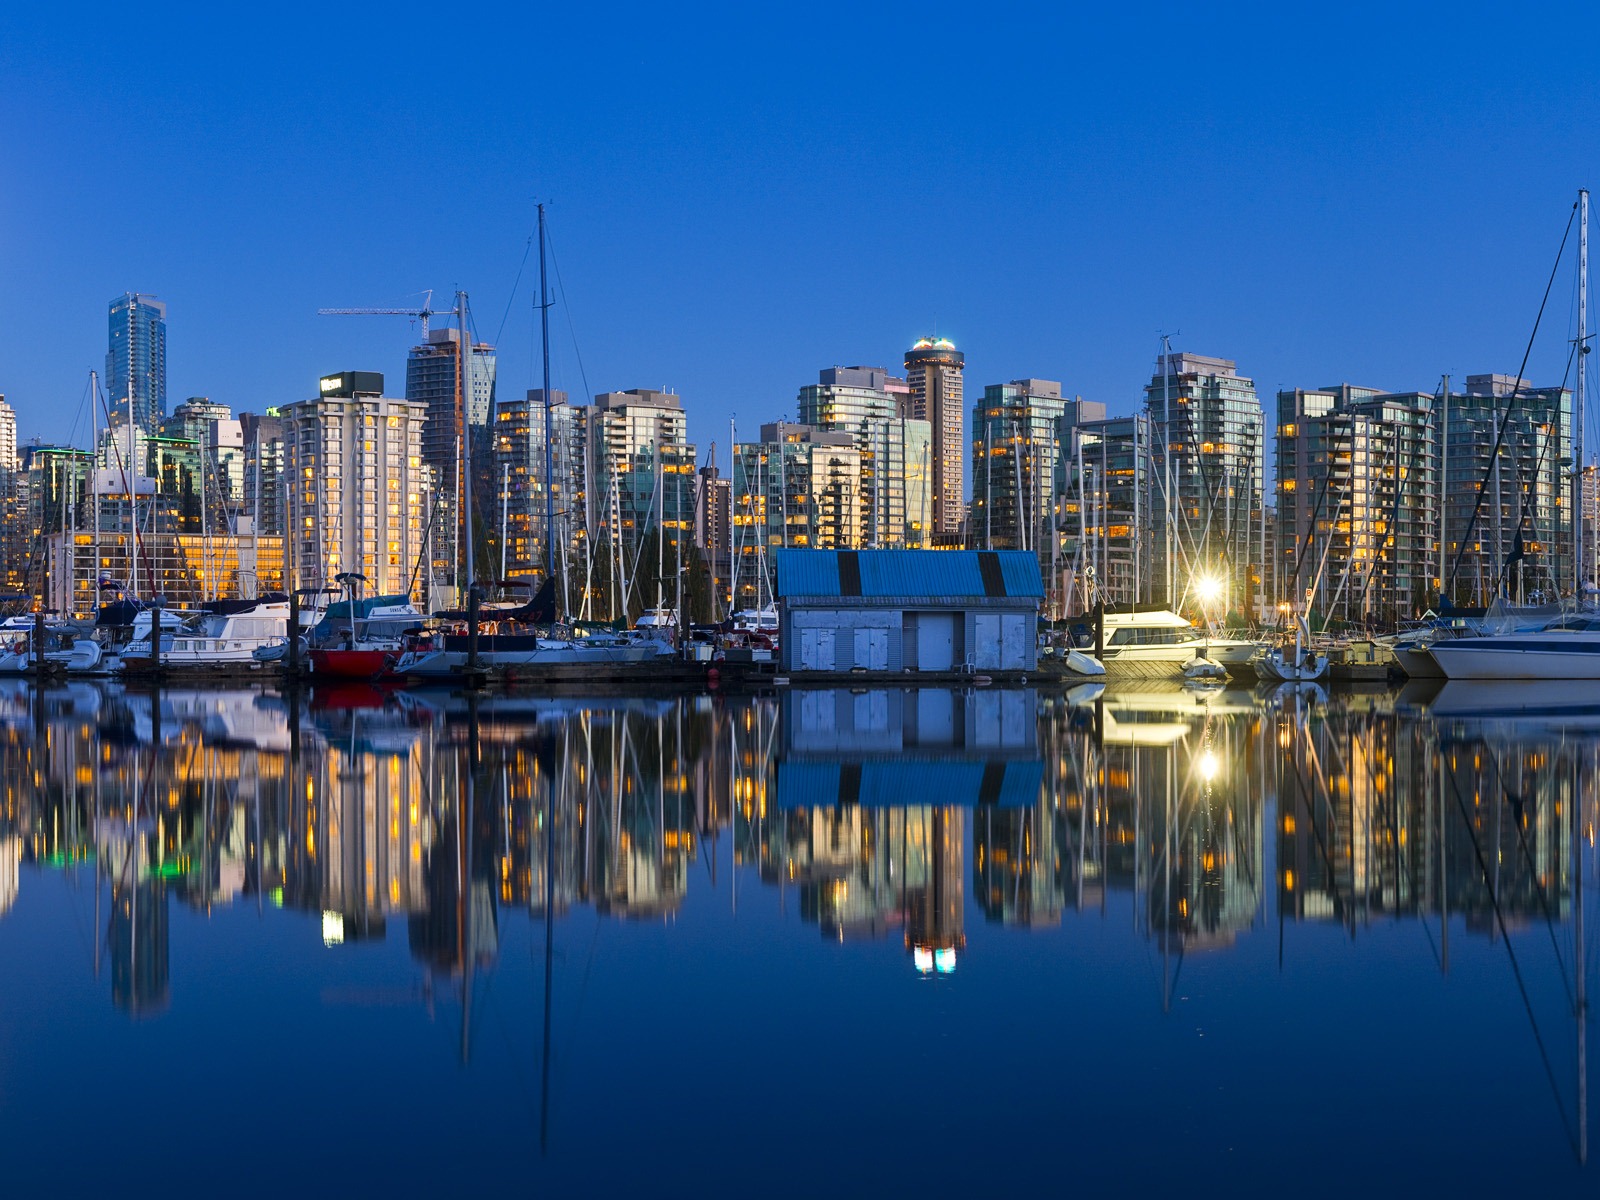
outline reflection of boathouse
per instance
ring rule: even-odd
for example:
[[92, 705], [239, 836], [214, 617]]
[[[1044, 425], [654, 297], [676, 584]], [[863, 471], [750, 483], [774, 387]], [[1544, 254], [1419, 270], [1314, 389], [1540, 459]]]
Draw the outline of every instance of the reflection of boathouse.
[[763, 878], [800, 888], [802, 915], [831, 937], [880, 936], [899, 926], [919, 971], [949, 971], [964, 944], [965, 864], [968, 819], [967, 809], [1028, 811], [1039, 803], [1043, 770], [1038, 754], [1036, 695], [1028, 691], [879, 690], [796, 691], [783, 697], [782, 750], [776, 765], [777, 818], [769, 827], [762, 858]]

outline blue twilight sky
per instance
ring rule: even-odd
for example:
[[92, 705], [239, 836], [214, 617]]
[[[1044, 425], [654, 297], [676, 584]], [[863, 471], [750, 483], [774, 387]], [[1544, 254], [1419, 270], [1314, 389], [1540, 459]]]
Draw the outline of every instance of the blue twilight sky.
[[[1262, 392], [1341, 381], [1431, 391], [1442, 372], [1515, 371], [1577, 187], [1592, 181], [1598, 107], [1590, 8], [1578, 4], [1305, 6], [655, 5], [73, 6], [15, 3], [0, 7], [0, 275], [10, 299], [0, 378], [25, 438], [84, 439], [86, 372], [104, 363], [107, 301], [126, 289], [154, 293], [169, 305], [169, 399], [202, 394], [245, 411], [312, 396], [319, 373], [378, 368], [398, 395], [414, 330], [405, 318], [317, 317], [318, 306], [397, 305], [469, 291], [478, 335], [499, 342], [502, 397], [537, 383], [533, 260], [512, 292], [543, 198], [564, 288], [552, 318], [555, 384], [575, 394], [647, 385], [680, 391], [699, 447], [794, 412], [795, 391], [832, 363], [895, 365], [914, 337], [936, 329], [966, 350], [968, 389], [1033, 374], [1129, 412], [1152, 368], [1159, 329], [1177, 333], [1175, 347], [1235, 358]], [[1559, 381], [1575, 316], [1573, 272], [1563, 272], [1529, 374], [1539, 384]]]

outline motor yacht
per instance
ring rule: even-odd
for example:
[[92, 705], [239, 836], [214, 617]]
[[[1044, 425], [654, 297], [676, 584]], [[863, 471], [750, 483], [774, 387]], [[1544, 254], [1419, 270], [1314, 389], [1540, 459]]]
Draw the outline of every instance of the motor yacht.
[[[163, 613], [159, 660], [162, 669], [191, 670], [202, 672], [261, 670], [263, 665], [254, 657], [256, 649], [283, 641], [289, 616], [288, 596], [281, 593], [267, 593], [256, 599], [206, 602], [178, 628], [170, 628]], [[142, 631], [136, 624], [134, 637], [122, 650], [121, 661], [124, 674], [137, 674], [155, 670], [156, 658], [152, 653], [151, 622], [146, 616]]]
[[1254, 678], [1251, 660], [1264, 646], [1253, 640], [1210, 636], [1181, 616], [1168, 610], [1104, 614], [1104, 666], [1111, 677], [1180, 678], [1184, 665], [1199, 656], [1222, 665], [1230, 674]]

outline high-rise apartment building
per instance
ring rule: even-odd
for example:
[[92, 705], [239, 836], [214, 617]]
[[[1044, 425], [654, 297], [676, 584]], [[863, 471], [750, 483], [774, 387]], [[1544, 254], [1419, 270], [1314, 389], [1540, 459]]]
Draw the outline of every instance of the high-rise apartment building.
[[[1468, 375], [1465, 394], [1451, 394], [1444, 399], [1445, 426], [1437, 447], [1444, 481], [1441, 538], [1445, 548], [1444, 593], [1458, 604], [1486, 604], [1496, 596], [1551, 599], [1573, 588], [1570, 460], [1573, 400], [1571, 390], [1557, 387], [1537, 388], [1508, 375]], [[1518, 578], [1512, 581], [1510, 565], [1518, 562]], [[1524, 557], [1513, 558], [1520, 538]]]
[[15, 410], [5, 401], [4, 395], [0, 393], [0, 471], [16, 471], [20, 466], [17, 447], [17, 426]]
[[762, 425], [760, 442], [735, 444], [732, 474], [735, 608], [761, 608], [773, 602], [770, 549], [807, 547], [823, 549], [859, 548], [864, 542], [861, 456], [851, 433], [825, 431], [812, 426], [780, 422]]
[[1047, 551], [1054, 531], [1053, 511], [1060, 466], [1060, 422], [1066, 407], [1058, 381], [1026, 379], [986, 387], [982, 402], [973, 408], [972, 476], [973, 494], [967, 542], [973, 548]]
[[909, 416], [913, 401], [911, 385], [878, 367], [832, 367], [819, 372], [819, 383], [801, 388], [798, 399], [799, 423], [827, 432], [851, 434], [861, 459], [860, 503], [863, 546], [872, 548], [925, 547], [931, 543], [934, 525], [932, 428], [928, 421]]
[[289, 562], [294, 587], [328, 586], [339, 572], [359, 572], [365, 576], [367, 594], [410, 594], [426, 536], [428, 474], [422, 458], [422, 436], [426, 410], [420, 402], [384, 397], [381, 373], [348, 372], [322, 378], [318, 397], [281, 408], [286, 445], [289, 486]]
[[[570, 404], [566, 392], [552, 389], [548, 416], [552, 433], [550, 464], [554, 473], [547, 471], [545, 397], [542, 389], [531, 389], [522, 400], [498, 402], [492, 433], [494, 514], [497, 546], [503, 541], [503, 578], [544, 577], [548, 563], [547, 541], [554, 543], [556, 573], [572, 573], [583, 555], [588, 526], [585, 511], [584, 424], [580, 410]], [[553, 532], [547, 532], [552, 507], [554, 511]], [[550, 476], [547, 505], [546, 476]]]
[[1309, 607], [1327, 619], [1389, 625], [1418, 615], [1431, 604], [1436, 573], [1437, 521], [1436, 397], [1415, 393], [1396, 394], [1342, 384], [1330, 388], [1284, 390], [1277, 393], [1277, 516], [1282, 535], [1275, 564], [1277, 596], [1303, 612]]
[[491, 344], [473, 343], [469, 357], [464, 413], [459, 410], [458, 373], [460, 331], [452, 328], [432, 329], [425, 343], [412, 347], [407, 359], [405, 399], [425, 405], [426, 417], [423, 448], [425, 461], [438, 472], [442, 488], [452, 489], [456, 466], [463, 452], [462, 439], [465, 425], [480, 433], [488, 426], [494, 407], [498, 358]]
[[203, 484], [208, 516], [231, 527], [242, 503], [245, 471], [243, 432], [241, 423], [226, 405], [215, 403], [204, 397], [190, 397], [174, 409], [172, 415], [161, 423], [161, 434], [166, 437], [185, 438], [198, 442], [204, 451], [204, 477], [197, 485]]
[[137, 293], [126, 293], [109, 304], [109, 344], [106, 358], [105, 385], [113, 423], [131, 422], [153, 433], [167, 414], [166, 306], [151, 296]]
[[[695, 446], [687, 441], [686, 416], [677, 393], [640, 389], [599, 394], [582, 414], [586, 451], [585, 474], [590, 536], [606, 541], [593, 547], [590, 555], [606, 558], [611, 595], [598, 602], [601, 609], [619, 605], [633, 613], [676, 591], [676, 580], [665, 584], [661, 578], [688, 562], [695, 523]], [[648, 536], [659, 529], [656, 562], [640, 558]]]
[[286, 488], [286, 451], [282, 418], [274, 408], [264, 415], [245, 413], [240, 415], [241, 432], [244, 444], [245, 462], [242, 505], [253, 531], [260, 534], [284, 535], [286, 528], [288, 495]]
[[1167, 604], [1183, 604], [1194, 580], [1210, 575], [1221, 581], [1227, 610], [1247, 611], [1262, 603], [1260, 531], [1265, 463], [1264, 417], [1252, 380], [1239, 374], [1234, 360], [1177, 352], [1163, 355], [1145, 392], [1145, 411], [1155, 430], [1154, 580]]
[[958, 545], [965, 514], [964, 468], [967, 451], [963, 425], [965, 415], [963, 393], [964, 355], [946, 338], [920, 338], [906, 354], [904, 362], [912, 398], [907, 415], [930, 423], [931, 436], [932, 536], [937, 544]]
[[1112, 606], [1135, 606], [1151, 599], [1152, 422], [1144, 415], [1108, 418], [1106, 404], [1079, 399], [1063, 401], [1059, 430], [1060, 457], [1053, 511], [1059, 537], [1039, 547], [1049, 612], [1060, 616], [1087, 613], [1098, 599]]
[[732, 480], [721, 476], [716, 461], [716, 447], [714, 442], [710, 450], [710, 461], [698, 469], [696, 476], [695, 527], [694, 544], [703, 556], [710, 574], [711, 590], [719, 612], [724, 610], [729, 592], [732, 554], [731, 526], [732, 512]]

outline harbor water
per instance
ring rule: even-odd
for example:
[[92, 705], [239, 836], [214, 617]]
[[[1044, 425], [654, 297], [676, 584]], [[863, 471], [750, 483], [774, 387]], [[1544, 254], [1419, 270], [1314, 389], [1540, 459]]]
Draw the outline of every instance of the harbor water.
[[240, 1196], [578, 1190], [596, 1195], [1125, 1194], [1592, 1194], [1588, 992], [1595, 978], [1600, 699], [1576, 692], [1325, 693], [1319, 689], [819, 690], [750, 697], [561, 698], [342, 688], [299, 693], [16, 683], [0, 684], [0, 1159], [12, 1195], [201, 1189]]

